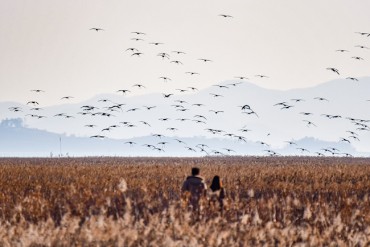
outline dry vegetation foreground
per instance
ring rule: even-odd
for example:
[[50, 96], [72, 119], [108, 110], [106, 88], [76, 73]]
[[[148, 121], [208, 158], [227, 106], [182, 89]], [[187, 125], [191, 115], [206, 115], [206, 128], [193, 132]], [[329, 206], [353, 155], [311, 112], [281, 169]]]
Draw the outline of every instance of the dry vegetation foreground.
[[[370, 160], [355, 158], [300, 158], [274, 157], [268, 158], [246, 157], [230, 157], [228, 158], [93, 158], [67, 159], [0, 159], [0, 246], [370, 246]], [[220, 175], [227, 192], [226, 208], [223, 215], [204, 200], [201, 214], [198, 218], [189, 210], [181, 199], [180, 188], [192, 166], [199, 166], [209, 186], [213, 175]]]

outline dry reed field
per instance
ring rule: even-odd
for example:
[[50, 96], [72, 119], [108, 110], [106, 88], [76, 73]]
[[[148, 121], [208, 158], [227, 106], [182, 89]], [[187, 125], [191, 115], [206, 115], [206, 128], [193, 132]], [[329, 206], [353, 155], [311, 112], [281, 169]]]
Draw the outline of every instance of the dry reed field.
[[[370, 246], [370, 160], [363, 158], [320, 158], [286, 157], [217, 157], [211, 158], [74, 158], [52, 159], [0, 159], [0, 246]], [[209, 206], [208, 200], [203, 200], [200, 215], [195, 214], [188, 208], [180, 193], [181, 186], [193, 166], [199, 166], [208, 186], [215, 174], [220, 176], [226, 191], [225, 209], [222, 216], [217, 206]]]

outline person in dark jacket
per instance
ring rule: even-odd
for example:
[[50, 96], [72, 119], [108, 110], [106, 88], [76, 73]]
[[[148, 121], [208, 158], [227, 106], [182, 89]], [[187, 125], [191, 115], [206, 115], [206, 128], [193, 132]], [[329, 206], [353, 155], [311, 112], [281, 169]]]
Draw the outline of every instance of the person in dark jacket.
[[217, 203], [219, 206], [219, 210], [220, 208], [221, 215], [223, 215], [224, 204], [224, 200], [226, 196], [225, 189], [222, 184], [222, 182], [219, 176], [215, 175], [210, 186], [209, 201], [210, 207], [217, 207]]
[[183, 184], [181, 189], [182, 193], [187, 200], [189, 204], [195, 211], [199, 212], [200, 208], [200, 201], [202, 198], [206, 198], [207, 194], [207, 186], [203, 179], [200, 175], [200, 169], [196, 167], [193, 167], [191, 171], [192, 175], [187, 177]]

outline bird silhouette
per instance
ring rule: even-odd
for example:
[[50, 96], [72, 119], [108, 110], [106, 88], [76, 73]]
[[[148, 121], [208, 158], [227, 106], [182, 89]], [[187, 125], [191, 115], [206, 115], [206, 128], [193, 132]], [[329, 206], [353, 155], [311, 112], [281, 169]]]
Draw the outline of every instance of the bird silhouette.
[[134, 53], [140, 51], [136, 48], [130, 47], [132, 48], [128, 48], [124, 51], [132, 51]]
[[216, 115], [220, 113], [223, 113], [225, 111], [217, 110], [219, 111], [215, 110], [209, 110], [209, 112], [212, 112], [216, 114]]
[[156, 56], [158, 56], [162, 57], [163, 60], [165, 58], [170, 59], [170, 58], [169, 54], [165, 53], [160, 53]]
[[357, 45], [354, 47], [358, 47], [362, 49], [370, 49], [368, 47], [361, 45]]
[[169, 93], [171, 94], [164, 94], [163, 92], [163, 97], [166, 98], [168, 98], [174, 94]]
[[209, 94], [216, 98], [217, 97], [223, 97], [223, 95], [211, 93]]
[[165, 82], [171, 81], [171, 78], [163, 76], [158, 78], [161, 79]]
[[96, 32], [100, 31], [104, 31], [104, 29], [100, 28], [91, 28], [88, 30], [95, 30]]
[[136, 52], [130, 55], [132, 56], [136, 56], [140, 57], [140, 55], [144, 54], [140, 52]]
[[148, 110], [150, 110], [156, 108], [156, 106], [143, 106]]
[[171, 51], [174, 53], [179, 54], [177, 55], [182, 54], [187, 54], [185, 52], [179, 51]]
[[140, 121], [141, 123], [150, 127], [151, 127], [151, 125], [145, 121]]
[[180, 65], [184, 64], [182, 62], [177, 60], [174, 60], [169, 63], [174, 63], [179, 65], [182, 64]]
[[254, 76], [257, 76], [255, 77], [264, 78], [270, 78], [268, 76], [259, 74]]
[[199, 73], [195, 72], [185, 72], [186, 74], [195, 75], [199, 75]]
[[134, 144], [138, 144], [132, 141], [127, 141], [129, 142], [125, 142], [125, 144], [129, 144], [131, 146], [136, 145]]
[[124, 95], [129, 92], [132, 92], [130, 90], [124, 89], [119, 89], [121, 90], [117, 90], [117, 92], [122, 92], [123, 96]]
[[204, 62], [212, 62], [212, 60], [203, 58], [199, 58], [201, 59], [197, 59]]
[[131, 87], [145, 88], [145, 86], [141, 84], [135, 84]]
[[314, 99], [321, 101], [330, 101], [328, 99], [321, 97], [315, 97]]
[[226, 14], [220, 14], [219, 16], [226, 18], [233, 18], [233, 16]]
[[67, 100], [74, 98], [73, 96], [65, 96], [60, 99], [62, 100], [66, 99]]
[[146, 35], [146, 33], [134, 31], [135, 32], [130, 32], [138, 35]]
[[358, 81], [358, 79], [353, 77], [347, 77], [346, 79], [354, 81]]
[[330, 68], [326, 68], [326, 69], [331, 71], [339, 75], [340, 75], [339, 71], [335, 68], [329, 67]]
[[28, 101], [27, 104], [27, 105], [31, 104], [34, 105], [38, 105], [40, 104], [36, 101]]

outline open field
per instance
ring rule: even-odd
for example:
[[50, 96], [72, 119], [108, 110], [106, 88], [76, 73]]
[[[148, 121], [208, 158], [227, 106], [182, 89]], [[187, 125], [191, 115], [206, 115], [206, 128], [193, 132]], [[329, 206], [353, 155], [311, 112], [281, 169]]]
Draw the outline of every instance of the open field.
[[[369, 246], [370, 240], [370, 160], [358, 158], [253, 157], [221, 157], [217, 158], [70, 158], [60, 159], [0, 159], [0, 246]], [[180, 187], [193, 166], [201, 167], [201, 174], [209, 185], [214, 175], [220, 176], [226, 189], [227, 197], [224, 214], [221, 216], [218, 209], [208, 207], [208, 203], [204, 200], [201, 214], [199, 218], [186, 208], [185, 202], [181, 200]]]

